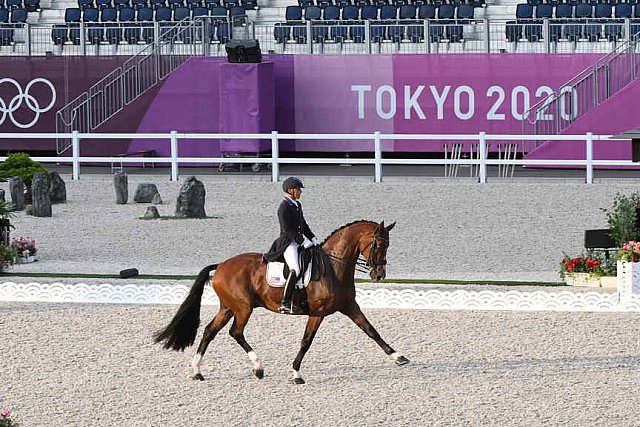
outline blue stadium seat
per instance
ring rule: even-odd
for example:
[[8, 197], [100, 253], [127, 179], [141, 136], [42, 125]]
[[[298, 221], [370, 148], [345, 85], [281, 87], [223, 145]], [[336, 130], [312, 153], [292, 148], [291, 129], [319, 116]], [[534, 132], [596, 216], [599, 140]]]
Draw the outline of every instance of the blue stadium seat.
[[184, 7], [185, 5], [184, 0], [167, 0], [167, 7], [174, 9], [178, 7]]
[[0, 23], [7, 23], [9, 19], [9, 10], [4, 8], [0, 8]]
[[132, 7], [125, 7], [118, 10], [118, 20], [120, 24], [124, 29], [124, 33], [123, 37], [126, 42], [130, 44], [137, 44], [140, 39], [140, 28], [138, 24], [136, 24], [136, 10]]
[[6, 8], [7, 8], [11, 10], [15, 9], [19, 9], [23, 8], [22, 0], [6, 0]]
[[185, 5], [192, 10], [199, 7], [203, 7], [204, 2], [203, 4], [202, 0], [186, 0]]
[[119, 44], [122, 40], [123, 36], [123, 32], [121, 27], [117, 22], [118, 10], [115, 8], [105, 8], [100, 11], [100, 20], [105, 28], [105, 33], [104, 37], [106, 41], [110, 44], [115, 45]]
[[85, 27], [87, 31], [87, 37], [86, 42], [92, 44], [100, 44], [104, 37], [104, 30], [103, 26], [99, 22], [100, 14], [98, 8], [84, 8], [82, 19], [85, 24]]
[[78, 3], [78, 7], [83, 10], [84, 9], [88, 7], [95, 7], [94, 2], [93, 0], [78, 0], [77, 3]]
[[533, 16], [534, 10], [532, 5], [528, 3], [521, 3], [516, 6], [516, 21], [508, 21], [506, 24], [506, 35], [507, 41], [512, 42], [516, 42], [522, 38], [524, 22], [522, 21], [530, 22], [533, 20]]
[[298, 0], [298, 6], [299, 6], [303, 9], [308, 6], [312, 6], [316, 4], [313, 3], [313, 0]]
[[[9, 9], [2, 8], [0, 11], [0, 46], [4, 46], [9, 45], [13, 43], [13, 36], [14, 30], [12, 26], [6, 25], [2, 25], [9, 22]], [[52, 33], [52, 39], [53, 37], [53, 31]]]
[[151, 9], [157, 10], [158, 8], [167, 7], [166, 2], [166, 0], [149, 0], [149, 7], [153, 8]]
[[179, 6], [174, 9], [173, 14], [173, 21], [174, 21], [178, 22], [191, 17], [191, 10], [187, 7], [183, 6]]
[[121, 9], [126, 7], [130, 7], [130, 3], [129, 0], [114, 0], [113, 4], [116, 9]]
[[131, 0], [131, 5], [135, 10], [146, 7], [149, 7], [149, 4], [147, 0]]
[[608, 21], [604, 23], [604, 37], [609, 41], [613, 41], [618, 40], [622, 38], [623, 30], [624, 19], [632, 17], [632, 6], [627, 3], [620, 3], [615, 5], [614, 12], [614, 19]]
[[257, 0], [241, 0], [240, 3], [241, 6], [246, 10], [253, 10], [258, 9], [258, 5]]
[[573, 6], [570, 4], [559, 3], [555, 6], [554, 19], [550, 21], [550, 41], [556, 42], [562, 38], [563, 30], [564, 26], [573, 18]]
[[150, 7], [140, 7], [136, 12], [136, 20], [141, 31], [141, 37], [139, 40], [145, 43], [150, 44], [154, 42], [154, 28], [152, 23], [154, 16], [154, 10]]
[[113, 7], [111, 0], [95, 0], [95, 7], [99, 9], [108, 8]]
[[221, 4], [221, 0], [204, 0], [204, 4], [206, 8], [212, 9], [218, 7], [222, 7]]
[[574, 19], [568, 20], [564, 27], [565, 38], [571, 41], [576, 41], [584, 37], [585, 37], [585, 25], [588, 19], [593, 18], [593, 6], [588, 3], [580, 3], [574, 6]]
[[39, 0], [24, 0], [24, 6], [27, 10], [29, 12], [36, 12], [41, 10], [41, 8]]

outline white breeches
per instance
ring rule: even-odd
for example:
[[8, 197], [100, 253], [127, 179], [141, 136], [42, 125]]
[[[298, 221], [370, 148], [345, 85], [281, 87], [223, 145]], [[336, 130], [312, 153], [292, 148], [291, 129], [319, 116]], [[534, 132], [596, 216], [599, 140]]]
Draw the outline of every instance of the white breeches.
[[293, 242], [286, 248], [283, 255], [286, 263], [291, 270], [295, 271], [297, 277], [301, 276], [300, 275], [300, 271], [298, 250], [299, 246], [297, 243]]

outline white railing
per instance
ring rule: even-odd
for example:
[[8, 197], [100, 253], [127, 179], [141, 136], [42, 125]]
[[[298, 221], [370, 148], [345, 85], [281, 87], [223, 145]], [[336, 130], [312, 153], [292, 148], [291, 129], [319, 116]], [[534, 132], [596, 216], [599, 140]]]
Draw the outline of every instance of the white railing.
[[[385, 134], [378, 132], [367, 134], [286, 134], [275, 131], [264, 134], [201, 134], [172, 132], [168, 133], [140, 134], [82, 133], [74, 131], [70, 133], [45, 134], [41, 133], [24, 134], [18, 133], [0, 133], [0, 139], [42, 139], [65, 138], [71, 139], [72, 155], [64, 157], [32, 157], [33, 160], [43, 163], [72, 163], [72, 180], [80, 179], [80, 167], [82, 163], [103, 163], [108, 164], [121, 163], [165, 163], [170, 165], [170, 178], [173, 182], [178, 180], [180, 164], [228, 163], [230, 157], [179, 157], [179, 141], [184, 140], [258, 139], [271, 141], [271, 156], [233, 157], [233, 163], [271, 164], [272, 170], [272, 182], [279, 181], [279, 165], [284, 164], [341, 164], [345, 162], [344, 157], [336, 158], [313, 158], [279, 157], [279, 140], [333, 140], [341, 142], [348, 140], [370, 141], [373, 158], [350, 158], [348, 163], [374, 165], [374, 182], [382, 182], [383, 165], [472, 165], [478, 167], [478, 178], [480, 183], [487, 183], [487, 166], [524, 166], [528, 165], [547, 166], [584, 166], [586, 171], [585, 183], [593, 183], [593, 166], [630, 166], [639, 165], [629, 160], [594, 160], [593, 155], [593, 141], [609, 141], [610, 135], [594, 135], [590, 132], [582, 135], [495, 135], [482, 132], [475, 134]], [[549, 141], [557, 140], [584, 141], [586, 150], [585, 159], [539, 159], [534, 160], [514, 159], [487, 159], [487, 142], [492, 141], [519, 141], [523, 144], [538, 140]], [[383, 158], [382, 143], [387, 140], [477, 141], [478, 158], [460, 159], [437, 159]], [[159, 140], [166, 139], [170, 149], [170, 157], [81, 156], [80, 151], [82, 139], [154, 139]], [[338, 145], [335, 151], [343, 151]], [[4, 161], [7, 157], [0, 157], [0, 161]]]

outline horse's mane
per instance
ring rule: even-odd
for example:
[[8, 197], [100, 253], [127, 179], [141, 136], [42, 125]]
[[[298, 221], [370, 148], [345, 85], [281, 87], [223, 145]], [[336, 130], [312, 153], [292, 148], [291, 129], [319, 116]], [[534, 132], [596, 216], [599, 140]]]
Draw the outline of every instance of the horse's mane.
[[322, 243], [323, 244], [336, 234], [346, 228], [352, 225], [360, 223], [367, 223], [371, 224], [378, 225], [378, 223], [373, 221], [362, 219], [364, 220], [356, 220], [341, 226], [336, 229], [328, 235]]

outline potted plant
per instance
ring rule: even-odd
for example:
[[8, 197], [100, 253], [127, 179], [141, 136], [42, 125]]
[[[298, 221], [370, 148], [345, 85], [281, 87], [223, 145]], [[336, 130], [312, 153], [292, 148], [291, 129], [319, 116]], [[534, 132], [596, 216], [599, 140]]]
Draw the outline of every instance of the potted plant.
[[25, 193], [25, 203], [30, 204], [31, 202], [31, 183], [34, 175], [39, 172], [48, 173], [42, 164], [31, 159], [27, 153], [13, 153], [8, 156], [6, 160], [0, 163], [0, 180], [5, 181], [10, 178], [16, 176], [21, 178], [24, 183], [26, 188]]
[[581, 255], [577, 257], [571, 257], [564, 255], [560, 265], [560, 276], [568, 286], [577, 286], [600, 287], [600, 278], [603, 274], [602, 261], [599, 257], [592, 255]]
[[12, 239], [11, 246], [16, 250], [17, 256], [17, 263], [30, 263], [36, 261], [36, 254], [37, 252], [36, 241], [33, 239], [22, 237]]
[[613, 206], [609, 209], [601, 209], [605, 212], [610, 231], [609, 234], [612, 240], [619, 246], [628, 241], [636, 240], [640, 237], [638, 225], [640, 218], [638, 218], [638, 207], [640, 207], [640, 194], [634, 192], [630, 197], [623, 194], [617, 193], [614, 199]]
[[0, 245], [0, 272], [4, 272], [10, 265], [14, 264], [17, 254], [16, 250], [12, 246], [4, 245]]
[[5, 410], [1, 412], [0, 413], [0, 427], [18, 427], [19, 424], [12, 418], [11, 413], [9, 410]]

